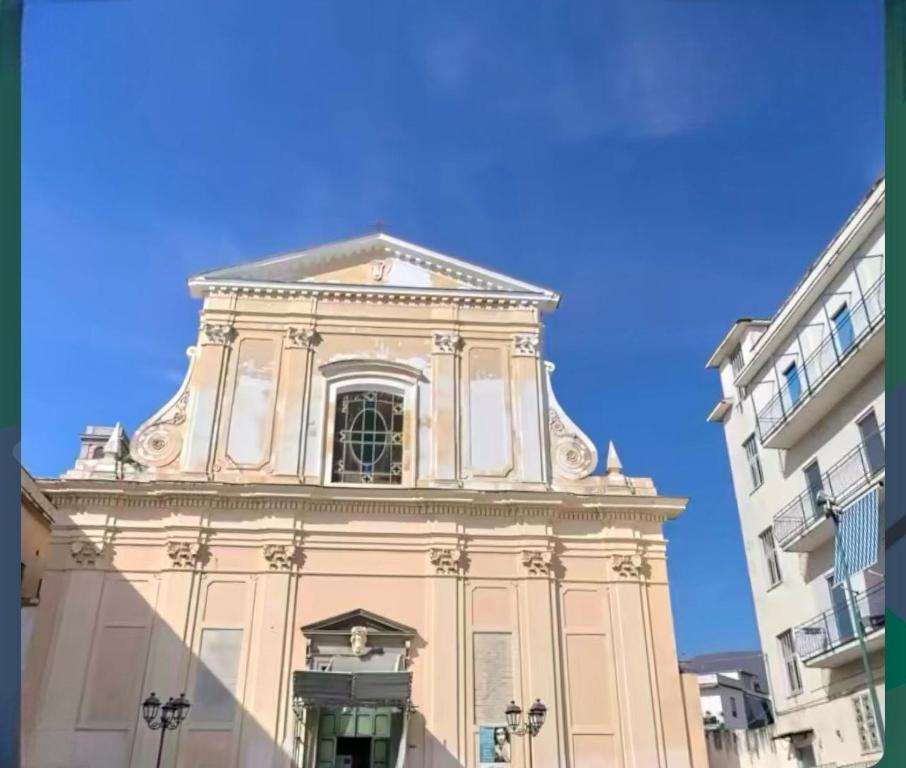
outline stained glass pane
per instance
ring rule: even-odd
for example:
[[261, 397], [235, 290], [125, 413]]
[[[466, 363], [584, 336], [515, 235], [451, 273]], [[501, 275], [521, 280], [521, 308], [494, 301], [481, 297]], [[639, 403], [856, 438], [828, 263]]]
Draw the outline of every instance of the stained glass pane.
[[402, 479], [403, 419], [403, 396], [376, 391], [356, 391], [340, 394], [337, 403], [334, 442], [334, 463], [332, 475], [333, 482], [392, 484], [400, 484]]

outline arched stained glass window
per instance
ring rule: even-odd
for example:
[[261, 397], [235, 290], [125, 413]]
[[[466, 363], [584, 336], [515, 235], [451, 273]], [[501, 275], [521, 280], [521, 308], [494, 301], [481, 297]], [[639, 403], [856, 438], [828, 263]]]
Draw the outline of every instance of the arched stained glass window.
[[402, 480], [403, 438], [403, 396], [377, 391], [368, 390], [342, 393], [337, 397], [333, 452], [332, 482], [352, 483], [400, 484]]

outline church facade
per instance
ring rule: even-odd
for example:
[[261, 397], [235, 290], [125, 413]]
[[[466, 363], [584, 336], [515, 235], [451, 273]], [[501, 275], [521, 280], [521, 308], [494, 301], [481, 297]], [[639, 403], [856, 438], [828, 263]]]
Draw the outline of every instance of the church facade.
[[[236, 766], [287, 768], [449, 768], [507, 764], [545, 768], [698, 768], [704, 759], [697, 686], [678, 671], [662, 527], [683, 511], [685, 499], [659, 495], [650, 479], [625, 475], [612, 444], [603, 458], [563, 409], [552, 392], [553, 366], [542, 358], [542, 317], [560, 302], [555, 293], [380, 233], [198, 275], [188, 281], [192, 295], [202, 300], [200, 329], [179, 391], [129, 437], [121, 426], [87, 428], [75, 466], [60, 478], [39, 481], [57, 509], [42, 593], [23, 672], [23, 764], [32, 768], [153, 766], [161, 738], [144, 723], [140, 704], [152, 690], [163, 699], [185, 693], [192, 706], [184, 723], [164, 738], [162, 765], [189, 768]], [[506, 708], [512, 700], [526, 713], [537, 699], [547, 708], [536, 735], [506, 729]]]

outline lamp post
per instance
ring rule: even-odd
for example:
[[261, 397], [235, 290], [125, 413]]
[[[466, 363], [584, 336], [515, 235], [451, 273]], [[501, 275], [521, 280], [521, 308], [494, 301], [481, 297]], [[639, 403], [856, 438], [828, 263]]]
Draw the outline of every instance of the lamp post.
[[819, 507], [823, 508], [825, 516], [832, 520], [834, 527], [837, 555], [840, 559], [844, 580], [844, 592], [848, 608], [858, 641], [864, 671], [882, 750], [885, 745], [885, 730], [879, 701], [877, 696], [862, 624], [861, 614], [856, 603], [851, 583], [846, 557], [845, 547], [839, 545], [839, 530], [841, 511], [835, 499], [829, 494], [822, 490], [815, 495], [815, 500]]
[[532, 739], [537, 736], [546, 719], [547, 707], [537, 698], [529, 709], [527, 721], [522, 724], [522, 708], [512, 700], [506, 708], [505, 713], [507, 730], [511, 734], [518, 736], [529, 735], [528, 759], [529, 767], [533, 766], [533, 754]]
[[160, 730], [160, 738], [156, 764], [157, 768], [160, 768], [165, 735], [168, 730], [176, 730], [186, 718], [191, 704], [182, 692], [175, 700], [172, 696], [163, 704], [153, 691], [142, 703], [142, 716], [151, 731]]

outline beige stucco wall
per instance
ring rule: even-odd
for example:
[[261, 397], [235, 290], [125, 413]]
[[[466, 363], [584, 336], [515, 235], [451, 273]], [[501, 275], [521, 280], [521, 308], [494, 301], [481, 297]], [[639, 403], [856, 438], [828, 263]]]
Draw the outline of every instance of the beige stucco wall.
[[[167, 742], [166, 760], [186, 768], [299, 764], [311, 731], [298, 725], [288, 692], [293, 671], [306, 668], [304, 625], [359, 608], [412, 628], [412, 714], [404, 751], [406, 767], [477, 766], [478, 725], [501, 723], [507, 700], [546, 702], [549, 716], [532, 749], [537, 768], [695, 768], [676, 654], [662, 526], [684, 509], [685, 499], [659, 496], [650, 478], [625, 476], [615, 451], [608, 451], [605, 474], [593, 475], [599, 453], [555, 399], [543, 353], [541, 310], [533, 294], [464, 299], [459, 263], [434, 276], [411, 260], [391, 268], [392, 279], [441, 291], [430, 296], [376, 297], [355, 285], [303, 294], [304, 281], [362, 280], [370, 290], [387, 272], [366, 246], [361, 269], [346, 256], [338, 268], [279, 287], [205, 287], [198, 343], [192, 347], [186, 381], [166, 405], [136, 430], [130, 446], [117, 430], [103, 450], [83, 455], [63, 479], [42, 484], [60, 510], [24, 680], [25, 766], [148, 766], [158, 743], [139, 718], [139, 703], [148, 692], [194, 697], [208, 637], [239, 642], [230, 666], [212, 670], [233, 699], [232, 716], [208, 723], [197, 708]], [[387, 388], [404, 396], [403, 472], [397, 486], [335, 485], [330, 474], [335, 394], [345, 386]], [[528, 740], [513, 737], [513, 765], [527, 765]]]

